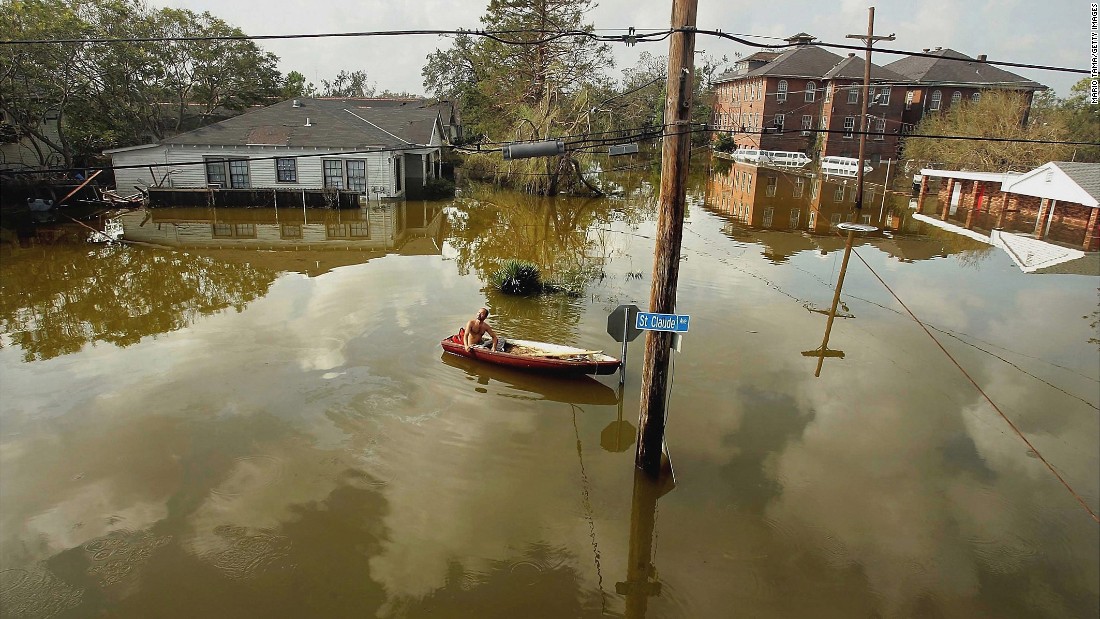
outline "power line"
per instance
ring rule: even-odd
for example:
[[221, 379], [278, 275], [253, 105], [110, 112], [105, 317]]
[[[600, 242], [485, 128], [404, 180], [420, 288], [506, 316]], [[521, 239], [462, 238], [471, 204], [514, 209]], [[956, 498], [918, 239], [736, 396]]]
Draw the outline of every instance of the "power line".
[[[654, 30], [648, 32], [627, 28], [627, 34], [615, 35], [601, 35], [596, 32], [624, 31], [620, 28], [561, 31], [537, 29], [494, 30], [460, 29], [437, 29], [304, 33], [264, 35], [211, 35], [168, 37], [104, 37], [92, 38], [0, 40], [0, 46], [51, 44], [92, 44], [220, 41], [249, 41], [332, 38], [353, 38], [407, 36], [448, 36], [469, 35], [485, 37], [509, 45], [539, 45], [568, 37], [585, 37], [601, 42], [621, 42], [630, 45], [641, 42], [656, 42], [665, 40], [674, 33], [686, 32], [717, 37], [760, 49], [787, 49], [801, 45], [797, 43], [767, 44], [748, 40], [744, 37], [775, 39], [762, 35], [736, 34], [713, 30], [689, 28]], [[922, 57], [967, 62], [979, 62], [990, 65], [1083, 74], [1090, 74], [1090, 70], [1005, 61], [987, 60], [980, 61], [967, 58], [956, 58], [940, 54], [876, 47], [876, 52], [914, 57]], [[863, 51], [865, 47], [838, 43], [816, 42], [811, 45], [829, 48]], [[517, 34], [545, 34], [544, 38], [528, 41], [505, 38]]]

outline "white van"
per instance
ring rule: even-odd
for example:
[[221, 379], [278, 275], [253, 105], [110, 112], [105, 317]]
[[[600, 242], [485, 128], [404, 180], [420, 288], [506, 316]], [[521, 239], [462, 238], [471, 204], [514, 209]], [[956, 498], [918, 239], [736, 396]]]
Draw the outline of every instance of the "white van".
[[[826, 175], [847, 176], [853, 177], [857, 176], [858, 168], [858, 159], [849, 157], [828, 156], [821, 159], [821, 172]], [[874, 169], [869, 165], [864, 165], [863, 169], [864, 173], [869, 173]]]
[[772, 164], [784, 167], [801, 167], [811, 162], [811, 159], [803, 153], [792, 151], [767, 151]]
[[770, 159], [768, 151], [757, 149], [738, 149], [733, 152], [733, 156], [735, 160], [751, 163], [769, 163]]

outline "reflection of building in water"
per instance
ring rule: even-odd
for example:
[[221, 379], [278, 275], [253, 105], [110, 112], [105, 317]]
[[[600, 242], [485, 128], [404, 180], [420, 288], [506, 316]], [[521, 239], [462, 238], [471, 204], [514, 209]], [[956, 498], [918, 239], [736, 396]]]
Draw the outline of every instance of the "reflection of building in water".
[[278, 269], [317, 275], [339, 266], [361, 263], [372, 257], [393, 253], [408, 255], [438, 255], [441, 251], [444, 218], [441, 204], [424, 202], [399, 202], [349, 210], [202, 208], [162, 208], [131, 212], [122, 216], [125, 240], [193, 250], [208, 250], [228, 258], [238, 251], [237, 257]]
[[[814, 171], [788, 170], [736, 161], [717, 169], [708, 182], [707, 204], [745, 226], [770, 230], [798, 230], [827, 235], [838, 223], [855, 220], [854, 210], [856, 191], [855, 179], [820, 175]], [[869, 176], [865, 187], [864, 208], [859, 221], [885, 230], [898, 231], [906, 230], [910, 217], [907, 201], [903, 204], [897, 195], [884, 194], [884, 177]]]

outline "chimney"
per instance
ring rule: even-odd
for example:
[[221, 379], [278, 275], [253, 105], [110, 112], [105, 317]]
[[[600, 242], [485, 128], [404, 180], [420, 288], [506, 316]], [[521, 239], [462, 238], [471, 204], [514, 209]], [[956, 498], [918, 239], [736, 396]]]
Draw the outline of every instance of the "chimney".
[[931, 51], [930, 48], [924, 48], [923, 47], [922, 52], [927, 54], [928, 53]]
[[301, 101], [297, 99], [294, 99], [292, 104], [294, 108], [298, 108], [301, 107]]
[[303, 126], [308, 127], [312, 126], [309, 116], [306, 119], [305, 125]]
[[849, 52], [847, 56], [847, 57], [851, 58], [855, 56], [854, 52]]
[[942, 46], [937, 46], [935, 49], [935, 51], [941, 51], [943, 49]]
[[987, 60], [987, 55], [985, 54], [981, 54], [977, 56], [977, 61], [980, 62], [986, 62]]

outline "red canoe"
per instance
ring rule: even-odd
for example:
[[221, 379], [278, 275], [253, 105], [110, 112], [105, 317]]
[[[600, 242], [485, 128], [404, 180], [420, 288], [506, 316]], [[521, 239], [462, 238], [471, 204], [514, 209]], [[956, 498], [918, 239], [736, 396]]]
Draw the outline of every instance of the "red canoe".
[[442, 340], [441, 345], [445, 351], [457, 355], [489, 363], [521, 369], [561, 375], [583, 375], [588, 374], [605, 375], [612, 374], [620, 367], [620, 361], [599, 351], [586, 350], [578, 348], [534, 341], [507, 339], [504, 351], [492, 351], [485, 347], [479, 346], [466, 350], [458, 335]]

